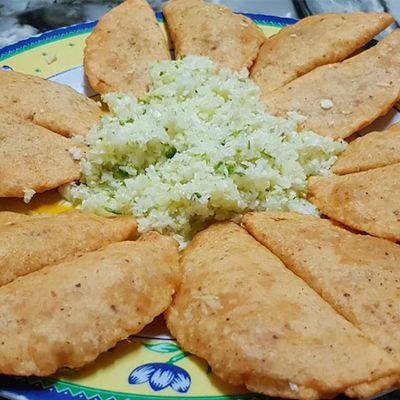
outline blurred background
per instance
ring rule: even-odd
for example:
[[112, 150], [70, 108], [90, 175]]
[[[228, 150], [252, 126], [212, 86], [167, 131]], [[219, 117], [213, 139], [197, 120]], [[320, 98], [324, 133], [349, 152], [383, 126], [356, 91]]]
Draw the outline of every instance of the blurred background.
[[[0, 48], [6, 45], [44, 31], [82, 22], [98, 19], [110, 9], [123, 1], [121, 0], [0, 0]], [[213, 2], [226, 4], [235, 11], [276, 15], [287, 17], [300, 18], [308, 15], [326, 12], [380, 11], [389, 11], [400, 24], [400, 0], [210, 0]], [[149, 0], [156, 11], [160, 11], [164, 0]]]

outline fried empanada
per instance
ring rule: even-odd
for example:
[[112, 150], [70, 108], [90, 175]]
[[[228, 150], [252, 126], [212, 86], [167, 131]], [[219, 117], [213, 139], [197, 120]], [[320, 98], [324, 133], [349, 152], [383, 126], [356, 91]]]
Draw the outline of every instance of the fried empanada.
[[324, 177], [320, 176], [310, 177], [308, 185], [308, 199], [324, 214], [351, 228], [369, 233], [375, 236], [395, 241], [400, 241], [400, 163], [395, 164], [367, 171], [340, 176], [332, 176]]
[[233, 223], [222, 223], [213, 225], [196, 236], [185, 251], [181, 260], [184, 272], [183, 280], [171, 306], [166, 313], [168, 327], [183, 349], [206, 359], [215, 374], [232, 385], [244, 385], [250, 390], [274, 396], [302, 399], [327, 398], [361, 384], [371, 383], [384, 378], [391, 379], [398, 376], [399, 369], [386, 353], [363, 335], [360, 331], [338, 314], [315, 292], [285, 267], [281, 261], [240, 227]]
[[115, 346], [117, 342], [139, 332], [168, 307], [180, 280], [177, 245], [174, 240], [156, 233], [149, 233], [136, 242], [130, 241], [112, 244], [102, 249], [54, 266], [50, 266], [16, 280], [8, 285], [0, 287], [0, 373], [14, 375], [29, 375], [46, 376], [51, 374], [61, 367], [78, 368], [94, 360], [101, 353]]
[[20, 221], [29, 219], [30, 217], [27, 215], [21, 213], [5, 211], [0, 211], [0, 228], [4, 225], [8, 225], [13, 224]]
[[133, 217], [123, 216], [112, 218], [106, 218], [87, 213], [76, 211], [42, 217], [38, 216], [32, 217], [7, 225], [0, 225], [0, 286], [9, 283], [18, 277], [35, 271], [45, 266], [60, 262], [73, 257], [81, 255], [86, 252], [96, 250], [108, 244], [129, 239], [135, 237], [137, 233], [137, 223]]
[[312, 216], [286, 212], [248, 213], [243, 220], [244, 227], [260, 242], [281, 259], [288, 268], [301, 278], [327, 301], [334, 309], [357, 327], [375, 343], [383, 349], [400, 365], [400, 332], [398, 328], [400, 321], [400, 246], [390, 241], [369, 236], [352, 233], [328, 220]]
[[259, 49], [266, 37], [252, 20], [242, 15], [236, 15], [228, 8], [219, 4], [210, 4], [200, 0], [169, 0], [165, 5], [163, 11], [167, 22], [170, 35], [175, 47], [175, 53], [177, 58], [188, 55], [199, 55], [208, 57], [221, 66], [235, 71], [245, 68], [250, 68], [258, 54]]
[[341, 175], [372, 169], [400, 162], [400, 124], [394, 124], [389, 129], [382, 131], [377, 131], [369, 133], [351, 142], [344, 152], [340, 154], [336, 162], [332, 167], [332, 171], [336, 174]]
[[73, 159], [69, 151], [74, 145], [72, 141], [38, 125], [0, 110], [0, 197], [24, 197], [26, 189], [40, 193], [80, 179], [80, 169], [79, 162]]
[[394, 21], [391, 15], [384, 13], [347, 13], [343, 14], [325, 14], [309, 16], [292, 25], [285, 27], [275, 35], [265, 41], [252, 68], [250, 77], [259, 85], [264, 95], [292, 81], [319, 66], [342, 61], [367, 43]]
[[268, 112], [274, 115], [286, 117], [287, 113], [293, 111], [305, 117], [301, 128], [314, 131], [321, 135], [336, 138], [345, 138], [369, 124], [379, 117], [387, 113], [400, 96], [400, 28], [391, 33], [375, 46], [361, 53], [340, 63], [326, 65], [317, 68], [269, 94], [262, 96]]
[[151, 82], [149, 72], [151, 65], [158, 60], [167, 60], [171, 59], [170, 53], [166, 39], [158, 24], [154, 12], [146, 0], [127, 0], [102, 17], [92, 33], [87, 38], [84, 53], [84, 66], [85, 72], [93, 89], [100, 93], [114, 92], [129, 93], [140, 96], [147, 92]]
[[30, 121], [40, 126], [67, 137], [72, 137], [78, 135], [86, 136], [90, 129], [99, 123], [102, 115], [101, 109], [95, 101], [77, 92], [68, 86], [34, 76], [24, 74], [13, 71], [0, 71], [0, 85], [1, 89], [0, 104], [0, 110], [6, 111], [19, 117]]

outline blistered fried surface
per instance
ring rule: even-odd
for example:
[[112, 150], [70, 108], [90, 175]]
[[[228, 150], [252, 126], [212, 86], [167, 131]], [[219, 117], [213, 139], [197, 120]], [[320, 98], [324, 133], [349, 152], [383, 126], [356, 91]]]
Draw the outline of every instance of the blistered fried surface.
[[346, 150], [339, 156], [337, 161], [332, 167], [332, 171], [336, 174], [340, 175], [372, 169], [400, 162], [400, 124], [394, 124], [388, 130], [371, 132], [366, 135], [356, 139], [350, 143]]
[[0, 372], [6, 374], [43, 376], [52, 374], [60, 367], [78, 368], [92, 361], [101, 353], [115, 346], [117, 342], [139, 331], [167, 308], [180, 279], [177, 246], [173, 240], [152, 232], [142, 240], [112, 244], [98, 251], [85, 254], [79, 258], [46, 268], [18, 279], [10, 284], [0, 288], [0, 345], [1, 349]]
[[0, 229], [2, 225], [8, 225], [16, 223], [14, 222], [19, 222], [23, 220], [26, 220], [30, 218], [29, 216], [21, 213], [5, 211], [1, 211], [0, 214]]
[[391, 15], [384, 13], [349, 13], [345, 14], [327, 14], [315, 15], [304, 18], [295, 24], [283, 28], [275, 35], [265, 41], [251, 70], [251, 77], [261, 88], [265, 95], [278, 88], [283, 86], [319, 66], [342, 61], [367, 43], [394, 21]]
[[288, 212], [271, 212], [267, 213], [250, 213], [245, 216], [243, 222], [247, 230], [285, 263], [285, 265], [317, 292], [338, 312], [359, 329], [398, 363], [400, 371], [400, 334], [398, 329], [400, 310], [400, 246], [390, 241], [366, 235], [352, 233], [334, 224], [330, 220]]
[[154, 12], [146, 0], [127, 0], [103, 16], [93, 31], [86, 40], [84, 63], [85, 72], [93, 89], [100, 93], [114, 92], [129, 93], [138, 96], [145, 94], [150, 87], [151, 82], [149, 72], [151, 65], [158, 60], [167, 60], [171, 58], [166, 39], [158, 24]]
[[259, 48], [266, 38], [263, 33], [251, 19], [241, 15], [236, 15], [227, 7], [217, 4], [210, 4], [200, 0], [170, 0], [164, 7], [163, 11], [167, 22], [170, 35], [175, 47], [175, 53], [177, 58], [187, 55], [199, 55], [208, 57], [221, 66], [236, 70], [244, 68], [250, 68], [258, 54]]
[[308, 199], [324, 214], [354, 229], [367, 232], [372, 235], [396, 241], [400, 241], [400, 163], [395, 164], [367, 171], [350, 174], [342, 176], [316, 177], [309, 178], [308, 191], [309, 189]]
[[70, 140], [33, 123], [0, 110], [0, 197], [24, 197], [24, 191], [30, 189], [36, 192], [43, 192], [71, 182], [80, 178], [80, 171], [79, 162], [73, 159], [70, 150], [74, 145]]
[[125, 216], [113, 218], [106, 218], [87, 213], [73, 211], [55, 215], [43, 217], [36, 216], [6, 225], [0, 225], [0, 285], [6, 284], [21, 276], [37, 270], [45, 266], [56, 263], [81, 255], [86, 252], [93, 251], [111, 243], [126, 240], [135, 236], [137, 232], [136, 220], [132, 217]]
[[71, 137], [78, 135], [84, 136], [89, 132], [91, 128], [98, 124], [102, 115], [102, 112], [98, 104], [93, 100], [77, 92], [68, 86], [38, 77], [24, 74], [13, 71], [0, 71], [0, 85], [1, 89], [0, 104], [0, 110], [6, 111], [64, 136]]
[[184, 269], [183, 281], [171, 307], [167, 313], [168, 327], [184, 349], [206, 359], [215, 374], [232, 384], [245, 385], [250, 390], [274, 396], [307, 399], [314, 399], [333, 395], [359, 383], [391, 375], [395, 367], [384, 351], [378, 348], [335, 311], [299, 278], [289, 271], [270, 251], [260, 244], [241, 228], [232, 223], [214, 225], [197, 235], [186, 250], [181, 261]]
[[280, 116], [286, 116], [287, 112], [294, 111], [305, 117], [302, 128], [312, 130], [322, 135], [337, 138], [346, 138], [388, 112], [400, 96], [400, 28], [391, 33], [375, 46], [359, 54], [340, 63], [321, 66], [263, 97], [268, 112]]

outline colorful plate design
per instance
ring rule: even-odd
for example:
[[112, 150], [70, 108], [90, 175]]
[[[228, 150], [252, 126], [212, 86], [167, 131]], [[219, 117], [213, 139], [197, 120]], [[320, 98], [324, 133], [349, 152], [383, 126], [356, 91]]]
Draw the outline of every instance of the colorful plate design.
[[[103, 354], [92, 364], [78, 371], [63, 371], [50, 378], [12, 378], [0, 375], [0, 395], [10, 399], [47, 400], [89, 400], [121, 400], [196, 399], [201, 400], [234, 399], [265, 399], [266, 397], [248, 393], [244, 388], [230, 386], [220, 381], [212, 372], [206, 362], [181, 350], [174, 339], [170, 337], [161, 316], [140, 334], [118, 344], [114, 349]], [[67, 84], [90, 96], [94, 94], [86, 82], [82, 66], [85, 39], [95, 26], [96, 22], [89, 22], [48, 32], [13, 44], [0, 50], [0, 68], [36, 75]], [[56, 192], [39, 195], [28, 205], [17, 199], [0, 200], [0, 210], [13, 210], [32, 213], [59, 212], [67, 209]], [[261, 27], [268, 37], [283, 27], [297, 20], [264, 15], [246, 14]], [[162, 14], [157, 14], [160, 25], [164, 26]]]

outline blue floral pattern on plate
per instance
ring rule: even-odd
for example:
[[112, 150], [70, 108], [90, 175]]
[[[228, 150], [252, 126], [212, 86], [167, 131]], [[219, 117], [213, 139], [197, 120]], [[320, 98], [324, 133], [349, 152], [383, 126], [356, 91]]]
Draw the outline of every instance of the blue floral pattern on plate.
[[141, 384], [148, 383], [153, 391], [160, 391], [170, 387], [175, 391], [179, 393], [187, 393], [191, 385], [191, 378], [189, 373], [184, 369], [173, 364], [190, 355], [190, 353], [184, 352], [174, 343], [159, 343], [157, 344], [145, 344], [144, 346], [150, 351], [158, 353], [177, 353], [177, 354], [164, 363], [149, 363], [138, 366], [131, 372], [128, 378], [129, 384]]
[[140, 366], [134, 369], [130, 375], [128, 380], [130, 384], [142, 384], [148, 382], [153, 391], [160, 391], [170, 387], [175, 391], [181, 393], [185, 393], [189, 390], [191, 383], [191, 378], [188, 372], [182, 368], [168, 363], [148, 363]]

